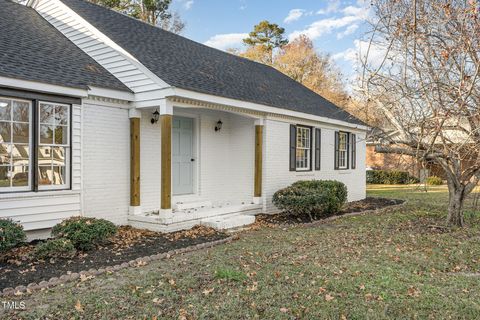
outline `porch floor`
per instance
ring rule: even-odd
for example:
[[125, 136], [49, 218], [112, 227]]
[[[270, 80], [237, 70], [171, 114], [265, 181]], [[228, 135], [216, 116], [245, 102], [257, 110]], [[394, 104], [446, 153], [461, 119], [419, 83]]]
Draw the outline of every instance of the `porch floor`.
[[163, 216], [160, 212], [152, 212], [137, 214], [130, 214], [128, 219], [130, 224], [135, 227], [140, 228], [163, 232], [172, 232], [185, 229], [189, 229], [195, 225], [203, 225], [212, 227], [221, 230], [237, 228], [251, 224], [255, 222], [255, 215], [261, 213], [262, 209], [262, 204], [251, 204], [226, 202], [222, 204], [213, 205], [208, 201], [200, 201], [190, 205], [187, 203], [177, 203], [172, 211], [172, 215], [168, 217]]

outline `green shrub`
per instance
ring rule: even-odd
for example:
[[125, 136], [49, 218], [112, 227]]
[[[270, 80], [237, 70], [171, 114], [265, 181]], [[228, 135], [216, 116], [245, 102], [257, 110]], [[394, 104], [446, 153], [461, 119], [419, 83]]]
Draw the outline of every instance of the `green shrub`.
[[76, 249], [85, 251], [93, 249], [95, 246], [104, 242], [110, 237], [116, 233], [117, 229], [115, 225], [111, 222], [103, 219], [99, 219], [82, 217], [72, 217], [54, 226], [51, 233], [56, 237], [66, 238], [66, 239], [70, 240]]
[[439, 177], [437, 176], [431, 176], [426, 179], [426, 184], [429, 185], [433, 186], [437, 185], [441, 185], [443, 184], [443, 180]]
[[347, 200], [347, 188], [343, 183], [336, 181], [331, 181], [314, 180], [310, 181], [299, 181], [286, 188], [277, 191], [273, 196], [273, 204], [288, 214], [299, 216], [309, 215], [311, 221], [315, 217], [326, 217], [338, 213]]
[[416, 177], [412, 176], [407, 172], [395, 170], [369, 170], [366, 174], [366, 180], [367, 184], [405, 184], [418, 183], [419, 180]]
[[70, 258], [76, 255], [76, 250], [74, 246], [70, 240], [62, 238], [57, 239], [52, 239], [42, 243], [38, 244], [35, 249], [34, 254], [37, 258], [41, 259], [54, 258]]
[[26, 240], [26, 235], [23, 229], [22, 225], [19, 224], [9, 219], [0, 219], [0, 253], [5, 252], [17, 246], [22, 243]]

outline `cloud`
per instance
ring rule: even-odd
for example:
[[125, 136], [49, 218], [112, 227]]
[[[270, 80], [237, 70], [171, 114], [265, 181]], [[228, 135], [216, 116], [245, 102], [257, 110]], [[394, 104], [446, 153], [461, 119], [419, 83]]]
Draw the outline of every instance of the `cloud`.
[[331, 0], [327, 6], [326, 8], [318, 10], [317, 13], [319, 15], [323, 15], [331, 13], [337, 12], [340, 6], [340, 0]]
[[192, 5], [193, 7], [194, 2], [193, 0], [189, 0], [184, 3], [184, 8], [187, 10], [191, 9]]
[[353, 24], [349, 26], [344, 30], [344, 31], [337, 34], [337, 39], [341, 39], [345, 37], [354, 33], [359, 27], [359, 25], [357, 24]]
[[304, 15], [305, 11], [306, 10], [300, 9], [291, 9], [287, 17], [284, 19], [284, 23], [290, 23], [298, 20]]
[[205, 45], [222, 50], [225, 50], [231, 48], [239, 47], [243, 43], [243, 39], [247, 38], [248, 37], [248, 33], [231, 33], [229, 34], [220, 34], [213, 36], [208, 40], [204, 43]]
[[319, 38], [336, 30], [341, 30], [345, 28], [341, 33], [340, 37], [353, 33], [358, 27], [351, 27], [367, 19], [370, 12], [369, 6], [364, 5], [356, 7], [354, 6], [349, 6], [342, 9], [341, 10], [336, 7], [335, 11], [341, 12], [342, 16], [340, 17], [331, 17], [319, 20], [311, 24], [303, 30], [296, 30], [289, 35], [289, 39], [292, 40], [303, 34], [313, 40]]
[[378, 44], [371, 44], [367, 41], [355, 39], [353, 43], [353, 47], [339, 53], [332, 55], [333, 59], [338, 61], [342, 60], [351, 63], [355, 67], [359, 68], [361, 65], [360, 57], [362, 58], [361, 60], [365, 60], [368, 51], [368, 62], [373, 68], [380, 66], [383, 59], [387, 53], [387, 48]]

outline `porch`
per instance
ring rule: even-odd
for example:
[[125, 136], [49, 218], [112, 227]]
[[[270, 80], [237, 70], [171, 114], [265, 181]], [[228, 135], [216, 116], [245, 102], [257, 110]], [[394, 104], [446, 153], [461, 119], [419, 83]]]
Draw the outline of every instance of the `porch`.
[[261, 213], [263, 208], [262, 187], [263, 139], [263, 122], [259, 115], [254, 115], [227, 108], [211, 107], [191, 102], [187, 103], [166, 99], [163, 105], [148, 108], [132, 109], [130, 113], [131, 143], [131, 167], [129, 223], [134, 226], [158, 231], [169, 232], [190, 228], [198, 223], [220, 229], [229, 229], [248, 225], [255, 221], [254, 215]]

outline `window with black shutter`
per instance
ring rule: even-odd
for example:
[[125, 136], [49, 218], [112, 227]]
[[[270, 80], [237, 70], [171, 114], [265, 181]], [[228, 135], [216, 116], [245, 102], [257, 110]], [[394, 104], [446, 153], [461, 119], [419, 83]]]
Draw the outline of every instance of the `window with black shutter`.
[[351, 169], [355, 169], [356, 167], [356, 136], [355, 134], [351, 134]]
[[321, 166], [321, 151], [320, 153], [321, 147], [321, 129], [317, 128], [315, 130], [315, 170], [320, 170]]
[[289, 158], [289, 167], [290, 171], [296, 171], [296, 143], [297, 139], [296, 135], [297, 133], [297, 129], [295, 125], [290, 125], [290, 139]]

